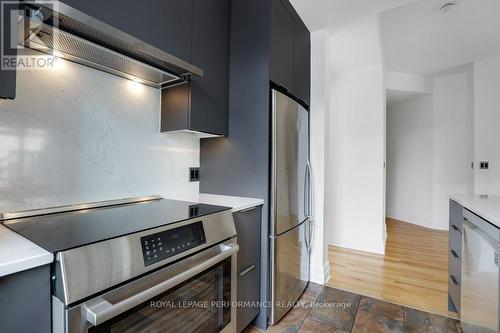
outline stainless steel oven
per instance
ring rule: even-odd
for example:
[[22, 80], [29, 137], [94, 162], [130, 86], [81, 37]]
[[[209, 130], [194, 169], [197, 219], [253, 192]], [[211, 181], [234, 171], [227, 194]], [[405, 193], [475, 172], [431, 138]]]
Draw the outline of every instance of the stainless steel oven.
[[238, 249], [235, 229], [230, 210], [219, 213], [125, 236], [58, 253], [54, 267], [53, 316], [53, 333], [108, 332], [215, 332], [236, 332], [236, 310], [233, 305], [236, 300], [236, 256]]

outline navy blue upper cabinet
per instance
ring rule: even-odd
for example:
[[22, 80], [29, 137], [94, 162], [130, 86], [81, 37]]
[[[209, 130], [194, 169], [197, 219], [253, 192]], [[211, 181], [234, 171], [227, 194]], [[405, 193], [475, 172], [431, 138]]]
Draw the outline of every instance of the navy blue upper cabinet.
[[63, 0], [64, 3], [148, 43], [173, 55], [185, 61], [190, 62], [192, 49], [191, 43], [192, 39], [193, 17], [193, 0], [147, 0], [143, 1], [131, 0]]
[[[0, 42], [3, 43], [2, 48], [4, 54], [0, 54], [0, 61], [3, 63], [11, 57], [15, 57], [17, 53], [17, 49], [12, 49], [8, 46], [11, 44], [9, 38], [11, 36], [17, 36], [17, 32], [12, 32], [11, 29], [16, 27], [12, 27], [9, 23], [10, 15], [10, 11], [7, 10], [7, 6], [2, 12], [2, 16], [0, 21], [2, 26], [1, 27], [2, 34]], [[14, 99], [16, 94], [16, 70], [0, 69], [0, 98], [10, 99]], [[4, 1], [5, 0], [0, 0], [0, 6]], [[3, 59], [5, 55], [6, 59]]]
[[229, 90], [230, 23], [231, 7], [230, 0], [194, 0], [193, 5], [192, 56], [191, 63], [204, 71], [203, 78], [193, 77], [188, 83], [162, 89], [161, 124], [161, 132], [188, 130], [223, 136], [228, 134]]
[[229, 90], [229, 60], [230, 38], [230, 0], [194, 0], [193, 21], [192, 56], [191, 62], [196, 66], [204, 70], [204, 78], [193, 77], [191, 83], [191, 100], [190, 129], [202, 132], [220, 135], [226, 135], [228, 130]]
[[308, 106], [310, 105], [310, 33], [305, 25], [293, 7], [288, 0], [271, 0], [271, 18], [270, 73], [271, 79], [274, 83], [284, 87], [288, 92]]
[[307, 28], [302, 21], [296, 23], [294, 31], [294, 78], [292, 90], [292, 94], [309, 106], [310, 106], [311, 62], [311, 55], [310, 34]]
[[293, 74], [294, 34], [294, 21], [288, 11], [280, 0], [271, 0], [271, 16], [270, 59], [270, 77], [273, 82], [284, 87], [286, 89], [291, 92], [293, 85]]

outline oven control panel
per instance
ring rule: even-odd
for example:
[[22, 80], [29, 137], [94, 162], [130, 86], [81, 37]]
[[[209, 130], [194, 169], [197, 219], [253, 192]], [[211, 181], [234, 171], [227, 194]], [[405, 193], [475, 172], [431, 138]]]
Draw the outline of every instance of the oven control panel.
[[145, 266], [151, 265], [155, 263], [186, 251], [198, 246], [206, 243], [205, 235], [202, 222], [198, 222], [190, 224], [158, 233], [145, 236], [140, 238]]

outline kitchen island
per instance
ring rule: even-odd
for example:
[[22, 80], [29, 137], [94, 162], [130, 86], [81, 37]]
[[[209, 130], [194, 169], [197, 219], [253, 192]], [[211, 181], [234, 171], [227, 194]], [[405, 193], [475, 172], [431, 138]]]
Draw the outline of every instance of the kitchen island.
[[500, 295], [499, 291], [500, 277], [499, 259], [500, 249], [500, 196], [451, 194], [450, 198], [449, 221], [449, 254], [448, 271], [449, 311], [456, 311], [459, 315], [464, 333], [480, 331], [499, 332]]

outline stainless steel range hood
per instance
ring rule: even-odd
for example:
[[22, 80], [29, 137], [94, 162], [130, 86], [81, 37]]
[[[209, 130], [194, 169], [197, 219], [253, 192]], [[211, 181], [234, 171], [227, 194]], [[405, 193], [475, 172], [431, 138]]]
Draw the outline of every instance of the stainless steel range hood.
[[191, 74], [203, 78], [203, 71], [195, 66], [165, 52], [111, 26], [85, 14], [59, 1], [50, 2], [37, 0], [33, 1], [28, 0], [20, 2], [20, 12], [18, 28], [18, 43], [23, 46], [79, 63], [99, 70], [159, 88], [187, 80]]

